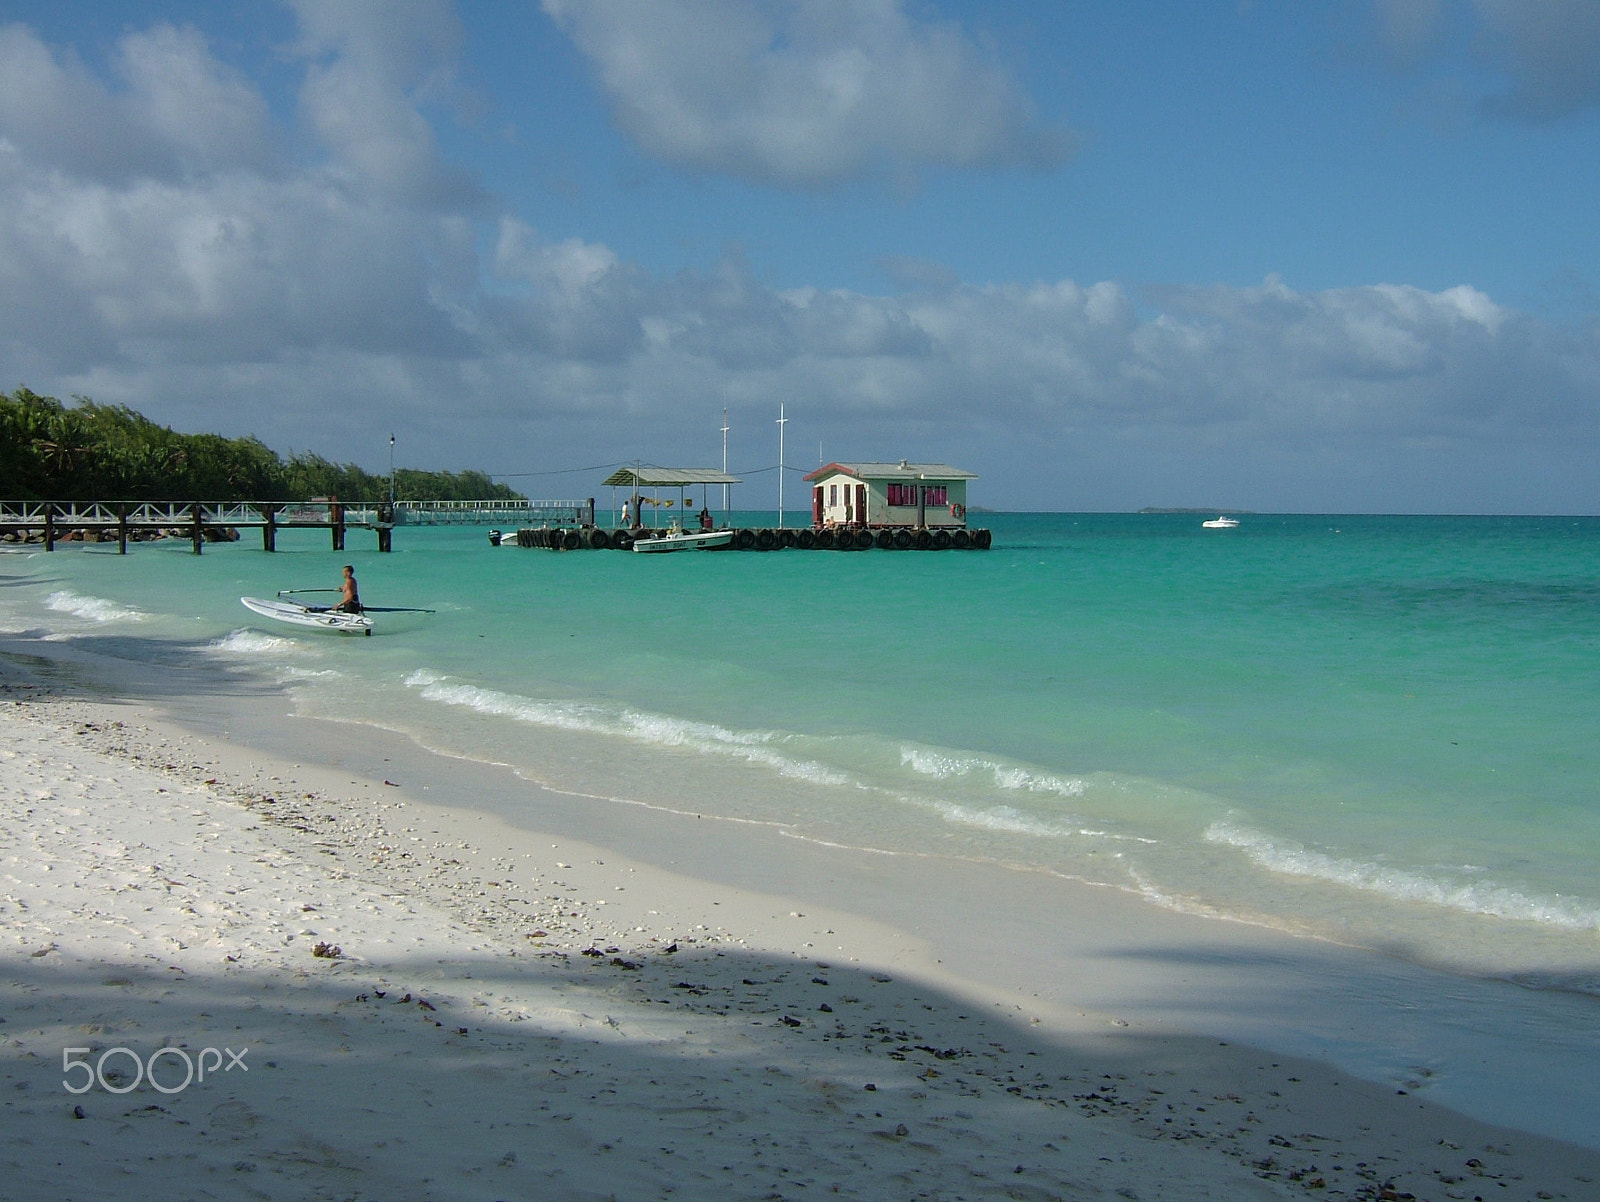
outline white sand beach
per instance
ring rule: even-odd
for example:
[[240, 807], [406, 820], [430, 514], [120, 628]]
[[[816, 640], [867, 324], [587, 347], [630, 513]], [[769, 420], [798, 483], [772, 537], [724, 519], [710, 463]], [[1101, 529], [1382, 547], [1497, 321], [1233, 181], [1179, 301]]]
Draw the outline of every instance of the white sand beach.
[[[69, 666], [50, 671], [0, 658], [0, 955], [0, 1197], [9, 1199], [328, 1198], [380, 1199], [1097, 1198], [1595, 1199], [1600, 1196], [1600, 1152], [1463, 1115], [1414, 1090], [1181, 1028], [1152, 998], [1175, 987], [1172, 964], [1151, 968], [1150, 947], [1191, 940], [1193, 997], [1217, 996], [1218, 947], [1255, 953], [1263, 979], [1290, 971], [1281, 936], [1169, 913], [1105, 890], [1065, 889], [1060, 942], [1022, 957], [995, 924], [1030, 890], [1064, 883], [1015, 879], [1016, 899], [972, 868], [896, 857], [862, 868], [860, 856], [655, 812], [583, 833], [562, 798], [546, 798], [549, 831], [507, 822], [485, 804], [493, 768], [451, 762], [365, 727], [357, 753], [336, 726], [312, 721], [238, 729], [252, 711], [191, 696], [151, 699], [116, 681], [78, 688]], [[1314, 949], [1318, 974], [1340, 972], [1340, 949]]]

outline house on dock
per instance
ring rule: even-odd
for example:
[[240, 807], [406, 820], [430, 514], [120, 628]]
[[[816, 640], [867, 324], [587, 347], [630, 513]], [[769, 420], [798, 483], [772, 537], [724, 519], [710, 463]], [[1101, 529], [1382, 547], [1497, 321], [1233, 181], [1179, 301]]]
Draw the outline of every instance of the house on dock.
[[813, 485], [812, 523], [819, 527], [964, 528], [966, 524], [967, 482], [976, 478], [976, 474], [946, 464], [901, 462], [829, 463], [804, 477]]

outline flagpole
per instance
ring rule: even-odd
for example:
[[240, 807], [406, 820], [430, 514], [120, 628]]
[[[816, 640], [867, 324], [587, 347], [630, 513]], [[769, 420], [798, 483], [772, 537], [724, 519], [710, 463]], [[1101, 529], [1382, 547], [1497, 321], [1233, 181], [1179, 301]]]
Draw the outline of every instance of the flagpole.
[[777, 421], [780, 435], [780, 456], [778, 490], [778, 526], [781, 530], [784, 525], [783, 503], [784, 467], [784, 437], [787, 420], [784, 414], [784, 403], [780, 401], [780, 417]]
[[[721, 428], [722, 438], [722, 470], [725, 477], [727, 474], [727, 436], [730, 429], [727, 418], [727, 408], [724, 406], [723, 419], [723, 424]], [[725, 517], [729, 509], [729, 486], [725, 481], [722, 486], [723, 496], [723, 505]]]

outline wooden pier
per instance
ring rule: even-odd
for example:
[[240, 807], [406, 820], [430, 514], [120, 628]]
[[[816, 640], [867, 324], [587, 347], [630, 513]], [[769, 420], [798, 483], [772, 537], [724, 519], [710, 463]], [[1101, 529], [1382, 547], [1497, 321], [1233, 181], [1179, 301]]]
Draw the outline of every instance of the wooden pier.
[[118, 502], [0, 502], [0, 537], [42, 542], [48, 552], [61, 540], [117, 541], [119, 553], [126, 554], [128, 542], [156, 536], [189, 538], [197, 555], [208, 541], [232, 541], [241, 529], [261, 529], [263, 551], [274, 552], [279, 529], [321, 529], [329, 531], [332, 551], [343, 551], [348, 529], [374, 530], [379, 552], [391, 551], [393, 528], [404, 525], [490, 525], [557, 521], [593, 525], [594, 499], [573, 501], [402, 501], [393, 503], [344, 503], [331, 499], [312, 501], [190, 502], [158, 501]]

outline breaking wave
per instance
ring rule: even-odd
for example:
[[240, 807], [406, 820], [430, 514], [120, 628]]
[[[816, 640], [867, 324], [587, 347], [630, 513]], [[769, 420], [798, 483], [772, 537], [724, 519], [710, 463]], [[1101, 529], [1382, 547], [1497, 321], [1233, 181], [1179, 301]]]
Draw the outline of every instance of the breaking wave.
[[141, 621], [147, 616], [143, 611], [108, 600], [76, 594], [62, 589], [45, 598], [47, 607], [54, 611], [72, 614], [83, 619], [104, 623], [123, 621]]
[[916, 773], [940, 780], [947, 780], [990, 773], [995, 788], [1057, 795], [1064, 797], [1081, 797], [1085, 790], [1084, 781], [1075, 778], [1067, 779], [1052, 775], [1035, 773], [1019, 766], [1006, 764], [980, 757], [958, 756], [925, 748], [902, 746], [901, 763]]
[[1402, 901], [1429, 904], [1471, 914], [1531, 922], [1566, 930], [1600, 930], [1600, 906], [1586, 899], [1552, 898], [1535, 896], [1489, 882], [1458, 883], [1383, 864], [1333, 856], [1232, 823], [1212, 823], [1203, 836], [1210, 842], [1238, 848], [1260, 867], [1282, 874], [1324, 881]]
[[209, 647], [214, 650], [231, 654], [252, 655], [285, 651], [297, 648], [297, 644], [288, 639], [264, 634], [243, 627], [210, 642]]
[[1053, 823], [1032, 817], [1010, 806], [999, 806], [983, 808], [951, 803], [934, 802], [931, 807], [950, 823], [1005, 833], [1052, 838], [1068, 837], [1082, 833]]
[[772, 747], [787, 737], [775, 732], [744, 731], [617, 706], [611, 707], [572, 701], [543, 701], [471, 685], [450, 683], [448, 678], [421, 668], [406, 676], [405, 685], [419, 690], [419, 696], [430, 701], [554, 729], [622, 737], [641, 744], [684, 749], [741, 760], [768, 768], [783, 776], [828, 786], [846, 786], [852, 778], [815, 761], [790, 757]]

